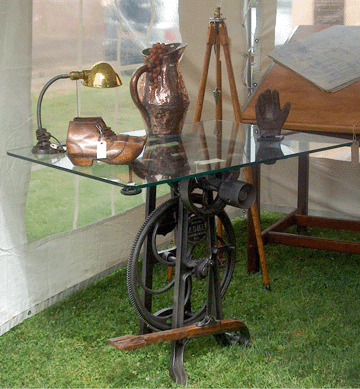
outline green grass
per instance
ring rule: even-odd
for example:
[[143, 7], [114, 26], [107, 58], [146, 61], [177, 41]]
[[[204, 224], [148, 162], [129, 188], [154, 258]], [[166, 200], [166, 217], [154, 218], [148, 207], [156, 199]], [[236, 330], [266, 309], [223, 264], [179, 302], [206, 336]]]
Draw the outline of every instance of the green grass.
[[[225, 317], [235, 317], [245, 322], [251, 332], [252, 347], [233, 346], [222, 349], [211, 336], [191, 340], [186, 347], [184, 361], [189, 380], [188, 387], [200, 388], [283, 387], [295, 388], [360, 387], [360, 281], [360, 257], [356, 255], [271, 245], [265, 246], [272, 292], [265, 291], [261, 274], [246, 275], [246, 221], [236, 218], [233, 222], [237, 234], [239, 257], [234, 276], [223, 303]], [[121, 269], [25, 321], [0, 338], [0, 387], [71, 387], [163, 388], [178, 387], [168, 376], [169, 343], [162, 343], [131, 351], [120, 351], [107, 345], [109, 338], [138, 332], [138, 319], [127, 297], [125, 269]], [[262, 217], [264, 228], [279, 216], [265, 213]], [[348, 240], [357, 239], [357, 234], [347, 233]], [[314, 234], [321, 233], [313, 229]]]

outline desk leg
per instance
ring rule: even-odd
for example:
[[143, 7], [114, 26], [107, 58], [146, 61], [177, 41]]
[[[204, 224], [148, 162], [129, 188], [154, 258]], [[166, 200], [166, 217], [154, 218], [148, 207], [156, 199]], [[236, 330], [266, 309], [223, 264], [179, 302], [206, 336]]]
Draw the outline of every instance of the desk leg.
[[298, 159], [298, 202], [297, 206], [300, 214], [304, 215], [308, 215], [308, 198], [309, 176], [309, 155], [301, 155]]
[[[298, 194], [297, 213], [301, 215], [308, 215], [309, 181], [309, 155], [301, 155], [298, 159]], [[297, 224], [297, 233], [300, 233], [307, 229], [306, 227], [302, 227]]]

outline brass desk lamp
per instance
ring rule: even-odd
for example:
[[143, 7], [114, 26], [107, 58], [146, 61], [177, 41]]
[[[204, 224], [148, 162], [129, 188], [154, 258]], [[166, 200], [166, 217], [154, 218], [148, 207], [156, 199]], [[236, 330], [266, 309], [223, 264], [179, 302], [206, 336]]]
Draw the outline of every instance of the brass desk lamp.
[[[42, 127], [41, 114], [41, 107], [43, 98], [46, 91], [54, 82], [60, 79], [83, 80], [82, 85], [97, 88], [110, 88], [122, 85], [119, 75], [114, 70], [110, 64], [103, 62], [99, 62], [92, 66], [91, 70], [73, 71], [68, 74], [62, 74], [54, 77], [47, 82], [40, 93], [37, 104], [37, 131], [36, 129], [37, 144], [32, 149], [32, 154], [51, 154], [65, 152], [65, 148], [61, 146], [59, 141], [44, 128]], [[55, 147], [51, 146], [50, 138], [53, 138], [60, 144]]]

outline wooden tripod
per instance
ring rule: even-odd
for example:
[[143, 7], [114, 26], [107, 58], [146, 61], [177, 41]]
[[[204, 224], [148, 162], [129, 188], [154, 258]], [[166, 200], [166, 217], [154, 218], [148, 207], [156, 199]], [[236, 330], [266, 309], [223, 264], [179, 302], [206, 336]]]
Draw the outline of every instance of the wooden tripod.
[[[199, 88], [193, 121], [200, 122], [202, 113], [205, 93], [212, 48], [214, 47], [216, 58], [216, 87], [214, 94], [216, 106], [215, 110], [216, 116], [216, 120], [223, 120], [222, 105], [222, 95], [221, 91], [222, 85], [222, 74], [220, 54], [220, 49], [222, 46], [225, 59], [233, 107], [234, 117], [235, 123], [240, 123], [242, 119], [240, 106], [230, 54], [229, 43], [230, 43], [224, 18], [221, 18], [220, 7], [217, 7], [214, 14], [214, 18], [210, 18], [206, 42], [206, 48], [204, 61]], [[270, 286], [269, 278], [267, 269], [267, 265], [261, 231], [259, 211], [256, 202], [250, 207], [250, 214], [253, 224], [256, 237], [257, 248], [258, 250], [265, 288], [269, 290]], [[246, 180], [249, 184], [253, 184], [252, 176], [250, 167], [245, 167], [244, 170]]]

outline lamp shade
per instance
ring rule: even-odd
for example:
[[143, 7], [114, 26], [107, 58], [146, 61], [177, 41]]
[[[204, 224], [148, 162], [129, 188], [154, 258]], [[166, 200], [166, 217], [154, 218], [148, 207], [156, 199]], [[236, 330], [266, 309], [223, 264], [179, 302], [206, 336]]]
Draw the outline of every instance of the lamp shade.
[[103, 62], [99, 62], [92, 66], [90, 70], [77, 71], [73, 71], [69, 73], [68, 77], [72, 80], [83, 80], [83, 85], [85, 86], [97, 88], [108, 88], [117, 87], [122, 85], [122, 83], [119, 76], [114, 70], [110, 64]]
[[84, 70], [84, 80], [82, 84], [85, 86], [99, 88], [110, 88], [120, 86], [122, 85], [120, 78], [114, 70], [110, 64], [103, 62], [99, 62], [92, 66], [91, 70]]

